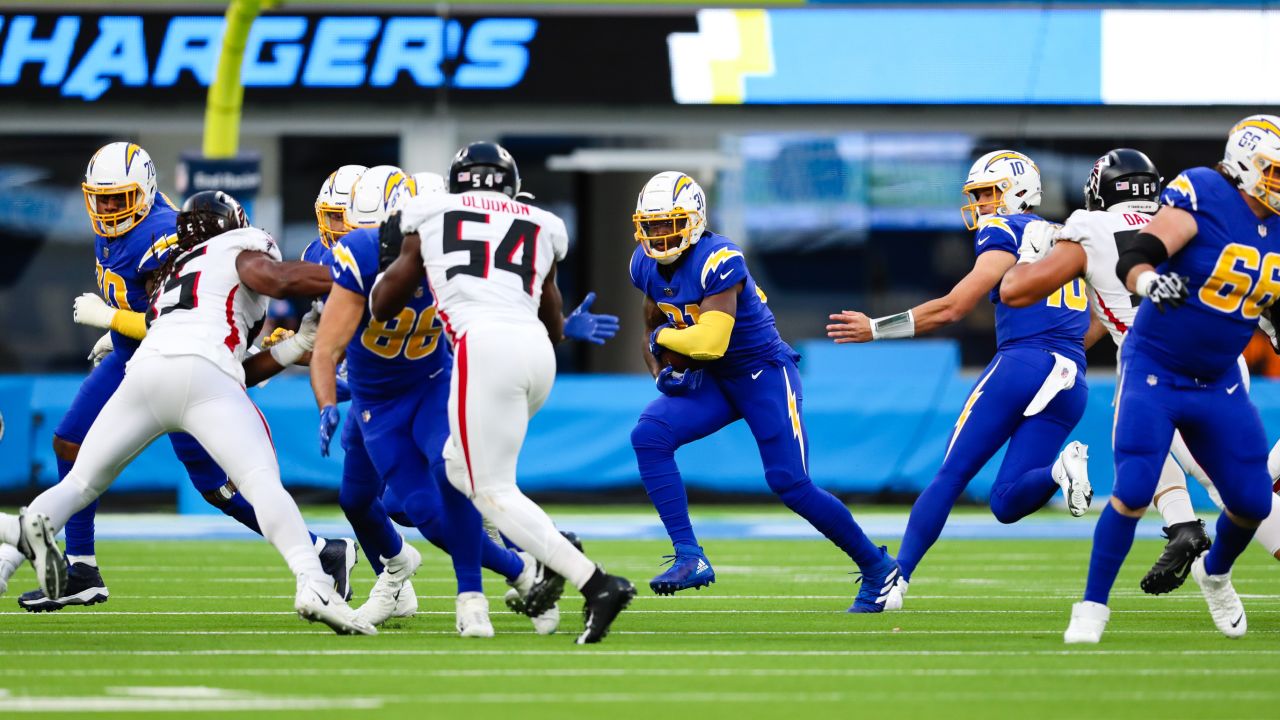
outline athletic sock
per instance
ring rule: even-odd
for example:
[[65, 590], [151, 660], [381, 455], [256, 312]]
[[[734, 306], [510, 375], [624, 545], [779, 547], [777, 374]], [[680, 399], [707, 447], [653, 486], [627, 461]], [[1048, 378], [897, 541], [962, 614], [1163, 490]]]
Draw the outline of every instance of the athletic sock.
[[601, 569], [597, 568], [588, 579], [581, 587], [580, 590], [585, 597], [589, 597], [600, 592], [604, 589], [607, 580], [607, 576]]
[[1204, 568], [1209, 575], [1219, 575], [1229, 572], [1235, 560], [1244, 550], [1255, 535], [1256, 528], [1245, 528], [1238, 525], [1230, 519], [1226, 512], [1222, 512], [1218, 517], [1215, 536], [1211, 547], [1205, 559]]
[[883, 555], [879, 548], [870, 541], [855, 520], [847, 507], [829, 492], [807, 480], [803, 483], [780, 493], [780, 497], [788, 508], [802, 517], [842, 550], [863, 570], [869, 570], [881, 562]]
[[1171, 527], [1177, 524], [1193, 522], [1197, 519], [1188, 492], [1185, 487], [1180, 488], [1170, 488], [1162, 493], [1158, 492], [1154, 500], [1155, 507], [1160, 513], [1166, 527]]
[[[95, 517], [98, 504], [97, 499], [78, 512], [74, 513], [66, 522], [64, 529], [65, 535], [65, 552], [69, 555], [95, 555]], [[58, 457], [57, 462], [59, 480], [65, 479], [75, 462]]]
[[67, 554], [66, 558], [69, 565], [78, 564], [83, 564], [92, 567], [98, 567], [96, 560], [96, 556], [92, 555], [77, 555]]
[[1105, 605], [1109, 602], [1109, 595], [1119, 571], [1132, 545], [1139, 518], [1121, 515], [1109, 502], [1102, 512], [1095, 527], [1086, 587], [1083, 599]]

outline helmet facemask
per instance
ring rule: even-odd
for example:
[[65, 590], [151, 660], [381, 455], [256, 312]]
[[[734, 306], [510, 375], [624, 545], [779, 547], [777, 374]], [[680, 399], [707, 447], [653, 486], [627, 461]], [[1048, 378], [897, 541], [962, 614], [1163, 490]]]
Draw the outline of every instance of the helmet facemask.
[[353, 229], [346, 223], [345, 210], [344, 206], [318, 201], [315, 206], [315, 210], [320, 240], [327, 249], [340, 240]]
[[668, 211], [656, 212], [638, 212], [633, 215], [633, 222], [636, 229], [634, 237], [641, 245], [646, 255], [662, 264], [671, 264], [692, 244], [691, 229], [696, 224], [696, 212], [678, 207]]
[[[984, 216], [991, 215], [1004, 215], [1009, 213], [1005, 203], [1005, 192], [1011, 183], [1007, 180], [1003, 179], [995, 181], [966, 184], [963, 189], [965, 196], [970, 201], [961, 208], [966, 228], [972, 231], [978, 228]], [[985, 200], [979, 200], [980, 191], [990, 189], [992, 194]]]
[[1258, 174], [1258, 179], [1249, 193], [1275, 214], [1280, 214], [1280, 158], [1272, 158], [1257, 152], [1252, 159], [1252, 163]]
[[137, 183], [107, 186], [94, 186], [82, 182], [82, 187], [86, 207], [94, 232], [104, 237], [113, 238], [125, 234], [144, 218], [147, 210], [146, 200], [142, 190]]

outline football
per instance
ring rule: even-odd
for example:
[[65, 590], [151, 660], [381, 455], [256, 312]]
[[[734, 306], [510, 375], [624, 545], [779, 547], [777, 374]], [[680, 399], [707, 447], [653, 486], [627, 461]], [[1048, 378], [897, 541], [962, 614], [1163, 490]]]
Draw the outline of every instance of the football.
[[702, 368], [706, 363], [668, 349], [664, 349], [660, 355], [660, 361], [664, 366], [669, 365], [678, 371], [692, 370]]

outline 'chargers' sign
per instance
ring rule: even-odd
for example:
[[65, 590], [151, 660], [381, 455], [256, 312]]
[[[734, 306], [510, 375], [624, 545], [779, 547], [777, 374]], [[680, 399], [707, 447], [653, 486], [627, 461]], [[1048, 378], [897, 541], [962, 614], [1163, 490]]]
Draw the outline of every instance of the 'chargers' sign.
[[[258, 17], [248, 35], [242, 69], [243, 84], [250, 93], [257, 89], [385, 90], [447, 87], [465, 90], [500, 90], [514, 87], [524, 80], [530, 64], [530, 45], [539, 31], [539, 20], [519, 17], [449, 19], [423, 16], [268, 16]], [[32, 99], [55, 94], [63, 98], [91, 101], [117, 96], [148, 97], [155, 90], [196, 90], [212, 83], [224, 31], [224, 18], [212, 16], [27, 14], [0, 16], [0, 94]]]

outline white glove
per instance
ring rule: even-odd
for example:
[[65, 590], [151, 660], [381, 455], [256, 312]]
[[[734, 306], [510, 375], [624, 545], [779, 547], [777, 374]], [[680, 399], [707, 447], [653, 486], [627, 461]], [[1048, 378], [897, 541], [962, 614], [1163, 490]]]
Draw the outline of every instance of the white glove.
[[1022, 264], [1035, 262], [1046, 256], [1053, 246], [1058, 232], [1062, 226], [1040, 220], [1026, 224], [1024, 228], [1018, 251], [1018, 263]]
[[100, 365], [107, 355], [114, 351], [111, 333], [107, 332], [93, 346], [87, 359], [91, 360], [94, 367]]
[[303, 316], [301, 323], [297, 332], [287, 339], [271, 347], [269, 351], [276, 362], [283, 366], [287, 366], [295, 364], [307, 353], [313, 349], [319, 321], [320, 314], [313, 308]]
[[101, 297], [93, 293], [83, 293], [75, 299], [73, 305], [73, 319], [75, 323], [103, 329], [109, 329], [113, 318], [117, 310], [108, 306]]

